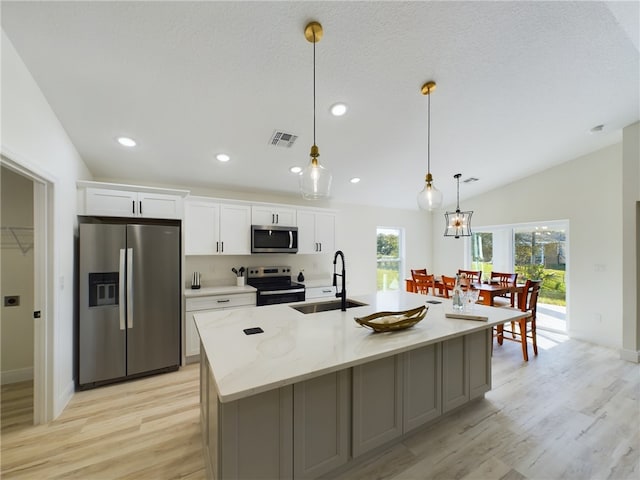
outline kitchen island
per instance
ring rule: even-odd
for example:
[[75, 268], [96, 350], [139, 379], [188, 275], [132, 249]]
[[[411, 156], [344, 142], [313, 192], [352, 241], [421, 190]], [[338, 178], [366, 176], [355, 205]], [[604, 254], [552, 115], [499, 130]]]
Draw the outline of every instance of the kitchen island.
[[[473, 314], [488, 317], [487, 322], [446, 318], [444, 313], [451, 310], [451, 301], [439, 298], [440, 304], [430, 304], [426, 318], [412, 328], [390, 333], [375, 333], [355, 323], [354, 318], [382, 311], [403, 311], [423, 305], [432, 297], [404, 292], [381, 292], [377, 294], [349, 297], [367, 305], [351, 308], [304, 315], [285, 304], [194, 315], [201, 342], [201, 419], [208, 478], [315, 478], [348, 468], [350, 464], [371, 456], [419, 428], [483, 395], [491, 388], [491, 326], [522, 317], [522, 312], [476, 305]], [[259, 328], [264, 332], [247, 335], [244, 330]]]

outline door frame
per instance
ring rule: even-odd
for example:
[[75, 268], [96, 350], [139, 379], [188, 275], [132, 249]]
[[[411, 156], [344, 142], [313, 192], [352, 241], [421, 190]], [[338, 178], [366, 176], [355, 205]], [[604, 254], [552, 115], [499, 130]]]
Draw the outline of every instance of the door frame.
[[34, 357], [33, 382], [34, 386], [33, 403], [33, 421], [35, 425], [49, 422], [54, 416], [54, 356], [53, 339], [55, 307], [54, 276], [57, 265], [54, 253], [54, 198], [54, 191], [57, 181], [55, 177], [2, 145], [0, 160], [0, 165], [33, 181], [34, 233], [34, 311], [41, 311], [40, 319], [34, 319]]

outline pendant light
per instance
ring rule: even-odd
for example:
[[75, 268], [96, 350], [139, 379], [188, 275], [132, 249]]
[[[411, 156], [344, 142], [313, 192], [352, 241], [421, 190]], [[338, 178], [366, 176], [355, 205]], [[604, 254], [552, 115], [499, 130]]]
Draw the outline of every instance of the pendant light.
[[428, 146], [427, 150], [428, 170], [425, 179], [425, 187], [417, 194], [417, 201], [420, 209], [431, 211], [440, 207], [442, 203], [442, 194], [433, 184], [433, 178], [430, 169], [430, 97], [430, 93], [436, 89], [436, 82], [430, 81], [422, 86], [421, 90], [422, 94], [428, 96], [428, 131], [427, 140]]
[[316, 65], [315, 54], [315, 44], [320, 41], [323, 35], [323, 30], [321, 24], [315, 21], [309, 23], [305, 29], [305, 37], [309, 42], [313, 43], [313, 143], [310, 154], [311, 160], [309, 165], [300, 173], [299, 180], [300, 189], [303, 197], [308, 200], [312, 200], [329, 197], [332, 178], [331, 173], [318, 162], [319, 150], [316, 144], [316, 80], [315, 69]]
[[461, 174], [459, 173], [453, 176], [457, 181], [457, 207], [455, 212], [446, 212], [445, 217], [446, 227], [444, 236], [452, 236], [456, 238], [470, 236], [472, 235], [471, 228], [471, 217], [474, 211], [469, 211], [461, 212], [459, 205], [459, 181]]

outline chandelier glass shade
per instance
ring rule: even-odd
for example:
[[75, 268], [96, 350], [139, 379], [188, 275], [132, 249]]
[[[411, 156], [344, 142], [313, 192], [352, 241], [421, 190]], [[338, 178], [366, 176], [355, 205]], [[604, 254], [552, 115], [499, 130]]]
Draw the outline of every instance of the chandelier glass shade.
[[304, 199], [311, 200], [324, 198], [329, 196], [331, 187], [332, 177], [331, 173], [321, 165], [318, 159], [319, 155], [319, 150], [316, 144], [316, 78], [315, 71], [316, 67], [315, 50], [315, 45], [323, 37], [323, 30], [321, 24], [317, 22], [310, 22], [305, 29], [305, 37], [309, 42], [313, 43], [313, 143], [310, 153], [311, 160], [307, 167], [303, 169], [299, 176], [299, 185], [301, 193]]
[[453, 176], [457, 181], [457, 207], [455, 212], [445, 212], [445, 221], [446, 225], [445, 229], [444, 236], [452, 236], [455, 238], [472, 236], [471, 225], [471, 217], [474, 211], [461, 211], [459, 205], [459, 180], [462, 174], [457, 174]]
[[429, 81], [422, 86], [421, 90], [422, 94], [428, 96], [428, 117], [427, 146], [427, 152], [428, 170], [426, 175], [424, 188], [417, 194], [417, 202], [420, 209], [430, 211], [440, 208], [443, 198], [441, 191], [436, 188], [433, 184], [433, 177], [430, 171], [430, 98], [430, 94], [436, 87], [436, 83], [432, 81]]

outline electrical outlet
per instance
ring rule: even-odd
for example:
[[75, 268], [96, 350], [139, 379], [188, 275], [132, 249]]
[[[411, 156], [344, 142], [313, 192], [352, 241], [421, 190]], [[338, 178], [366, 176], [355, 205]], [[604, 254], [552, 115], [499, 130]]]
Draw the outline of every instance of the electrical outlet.
[[20, 304], [20, 296], [16, 295], [14, 296], [5, 296], [4, 299], [4, 306], [7, 307], [19, 306]]

